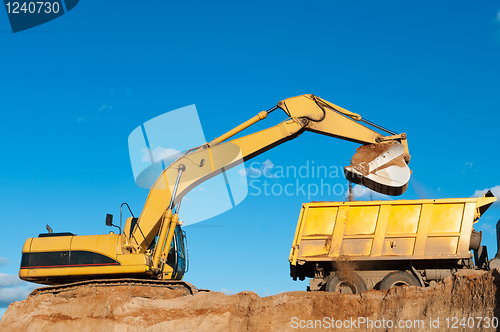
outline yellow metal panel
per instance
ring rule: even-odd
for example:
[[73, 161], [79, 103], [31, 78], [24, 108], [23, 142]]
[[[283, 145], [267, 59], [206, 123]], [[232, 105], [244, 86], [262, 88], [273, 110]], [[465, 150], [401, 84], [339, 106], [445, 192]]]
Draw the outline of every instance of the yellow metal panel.
[[423, 204], [421, 209], [420, 218], [417, 235], [416, 237], [414, 251], [414, 255], [419, 256], [423, 256], [425, 252], [426, 244], [427, 243], [429, 226], [431, 221], [433, 206], [433, 204]]
[[74, 267], [55, 268], [51, 268], [29, 269], [29, 277], [35, 278], [55, 276], [62, 276], [85, 275], [116, 275], [137, 274], [146, 273], [146, 265], [140, 265], [124, 266], [116, 265], [114, 266], [96, 266]]
[[390, 256], [395, 255], [412, 255], [414, 246], [415, 240], [414, 238], [391, 238], [389, 239], [385, 239], [383, 248], [382, 255], [386, 255]]
[[410, 205], [433, 204], [457, 204], [472, 203], [476, 204], [479, 198], [449, 198], [447, 199], [428, 199], [406, 200], [401, 200], [393, 201], [395, 200], [377, 201], [368, 201], [338, 202], [319, 202], [305, 203], [305, 205], [309, 207], [318, 206], [375, 206], [388, 205], [392, 206], [399, 205]]
[[278, 106], [285, 110], [290, 117], [297, 118], [306, 117], [315, 121], [319, 121], [325, 118], [325, 113], [313, 100], [311, 95], [302, 95], [288, 98], [278, 103]]
[[[455, 199], [387, 201], [357, 202], [317, 202], [304, 204], [299, 224], [300, 230], [293, 244], [308, 245], [301, 253], [307, 252], [310, 261], [333, 260], [342, 255], [357, 255], [359, 259], [365, 260], [388, 259], [433, 259], [458, 257], [462, 258], [470, 257], [469, 245], [472, 226], [478, 198], [460, 198]], [[329, 227], [319, 220], [312, 227], [308, 224], [310, 216], [305, 212], [317, 209], [322, 209], [321, 214], [311, 215], [317, 220], [323, 218], [330, 218], [333, 228], [333, 232], [328, 242], [328, 236], [323, 240], [323, 234], [317, 234], [319, 229]], [[336, 211], [337, 219], [331, 217], [327, 210]], [[298, 250], [292, 251], [297, 259]], [[304, 231], [307, 225], [308, 231]], [[328, 253], [324, 253], [329, 248]]]
[[90, 250], [93, 252], [99, 253], [109, 257], [116, 260], [117, 251], [117, 247], [119, 244], [119, 235], [116, 234], [112, 235], [102, 235], [80, 236], [74, 236], [71, 245], [71, 251], [80, 250]]
[[131, 230], [130, 229], [132, 221], [132, 219], [134, 218], [130, 217], [126, 219], [126, 221], [125, 225], [123, 229], [123, 234], [126, 238], [130, 238], [130, 234]]
[[430, 227], [429, 228], [429, 233], [456, 232], [460, 232], [461, 225], [462, 221], [462, 217], [464, 210], [464, 203], [460, 204], [435, 204], [433, 208]]
[[299, 259], [302, 257], [322, 255], [324, 255], [328, 254], [328, 241], [324, 240], [325, 239], [317, 240], [304, 240], [306, 239], [302, 240], [299, 248], [298, 255]]
[[428, 256], [451, 255], [456, 254], [457, 251], [458, 237], [429, 237], [426, 244], [425, 255]]
[[306, 217], [305, 219], [306, 212], [308, 209], [308, 204], [303, 204], [301, 210], [295, 233], [294, 239], [293, 241], [289, 259], [292, 265], [296, 265], [297, 259], [299, 252], [300, 243], [302, 239], [303, 228], [305, 227], [306, 221]]
[[365, 256], [369, 255], [372, 245], [373, 239], [344, 239], [342, 245], [340, 252], [340, 256]]
[[349, 206], [341, 206], [338, 211], [337, 216], [336, 222], [331, 239], [329, 255], [333, 257], [337, 257], [340, 255], [340, 251], [344, 234], [345, 227], [349, 212]]
[[25, 242], [22, 249], [22, 253], [26, 253], [30, 251], [30, 249], [33, 238], [28, 238]]
[[469, 253], [470, 239], [472, 231], [474, 221], [474, 217], [476, 210], [476, 204], [472, 203], [466, 203], [464, 208], [462, 225], [460, 231], [460, 235], [458, 247], [457, 254], [461, 255], [465, 255]]
[[173, 268], [168, 265], [165, 265], [163, 269], [163, 278], [161, 279], [171, 279], [172, 277], [173, 272]]
[[344, 235], [361, 234], [372, 234], [374, 233], [379, 210], [379, 206], [355, 206], [349, 208], [349, 216], [345, 228]]
[[26, 280], [29, 276], [29, 272], [28, 269], [20, 269], [19, 271], [19, 275], [20, 279]]
[[50, 268], [26, 269], [20, 270], [19, 275], [24, 278], [36, 278], [56, 276], [71, 276], [98, 275], [121, 276], [125, 276], [129, 274], [147, 274], [148, 270], [148, 258], [143, 254], [129, 254], [127, 255], [117, 255], [117, 260], [122, 265], [100, 266], [82, 266], [72, 267]]
[[370, 254], [372, 256], [381, 256], [387, 226], [391, 207], [388, 205], [382, 205], [380, 208], [378, 219], [371, 251]]
[[403, 234], [416, 233], [417, 231], [421, 208], [421, 205], [412, 204], [406, 205], [395, 205], [391, 207], [391, 208], [387, 230], [387, 234]]
[[36, 252], [59, 251], [66, 251], [70, 250], [70, 246], [73, 236], [58, 236], [54, 237], [32, 238], [31, 248], [31, 252]]
[[308, 130], [309, 130], [321, 133], [328, 133], [337, 137], [362, 144], [375, 143], [377, 138], [382, 136], [369, 128], [365, 127], [352, 119], [335, 112], [326, 112], [323, 120], [318, 122], [312, 121], [308, 123]]
[[123, 254], [118, 254], [117, 257], [117, 261], [123, 266], [143, 265], [147, 265], [148, 260], [145, 254], [127, 254], [121, 255]]
[[332, 235], [336, 217], [337, 217], [338, 207], [315, 207], [307, 209], [305, 222], [305, 226], [303, 236], [324, 234], [330, 236]]

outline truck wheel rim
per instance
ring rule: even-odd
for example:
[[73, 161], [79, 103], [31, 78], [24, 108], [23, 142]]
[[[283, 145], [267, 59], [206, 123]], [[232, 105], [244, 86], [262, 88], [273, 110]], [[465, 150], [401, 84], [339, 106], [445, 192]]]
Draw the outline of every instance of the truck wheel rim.
[[335, 291], [344, 294], [358, 294], [356, 286], [350, 283], [344, 282], [342, 282], [338, 284]]
[[395, 281], [395, 282], [391, 284], [390, 288], [402, 286], [407, 285], [405, 286], [410, 286], [410, 284], [404, 281]]

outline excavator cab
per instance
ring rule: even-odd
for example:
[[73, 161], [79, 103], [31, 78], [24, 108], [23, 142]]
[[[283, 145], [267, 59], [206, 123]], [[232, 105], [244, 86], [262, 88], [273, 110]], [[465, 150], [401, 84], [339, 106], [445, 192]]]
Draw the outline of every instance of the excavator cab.
[[[175, 227], [173, 238], [170, 245], [163, 270], [163, 279], [181, 280], [186, 272], [187, 273], [189, 267], [188, 254], [187, 238], [184, 230], [182, 230], [181, 226], [177, 224]], [[138, 239], [134, 239], [135, 235], [142, 236], [142, 231], [137, 223], [138, 222], [138, 218], [131, 217], [127, 219], [123, 232], [124, 237], [130, 242], [134, 241], [138, 243]], [[158, 238], [160, 234], [157, 234], [149, 244], [148, 248], [149, 254], [158, 249]], [[135, 228], [139, 231], [134, 232]], [[109, 226], [115, 226], [113, 225], [108, 225]]]
[[177, 280], [181, 280], [184, 274], [187, 273], [189, 264], [188, 258], [188, 254], [187, 239], [185, 233], [180, 226], [176, 226], [174, 235], [174, 239], [171, 243], [169, 252], [167, 256], [166, 264], [172, 268], [172, 279]]

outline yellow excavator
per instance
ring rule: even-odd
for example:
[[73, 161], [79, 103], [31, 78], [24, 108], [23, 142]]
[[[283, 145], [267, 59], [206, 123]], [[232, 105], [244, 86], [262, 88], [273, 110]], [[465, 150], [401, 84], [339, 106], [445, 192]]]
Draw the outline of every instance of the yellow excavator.
[[[164, 169], [151, 188], [141, 215], [137, 218], [128, 218], [122, 232], [103, 235], [79, 236], [69, 233], [55, 233], [48, 227], [49, 233], [40, 234], [37, 238], [28, 238], [23, 247], [19, 277], [24, 280], [47, 285], [57, 285], [102, 280], [108, 283], [125, 278], [148, 280], [180, 281], [186, 271], [187, 262], [185, 240], [178, 214], [182, 198], [197, 185], [241, 163], [300, 135], [306, 130], [362, 144], [345, 170], [347, 179], [385, 194], [400, 195], [405, 191], [411, 172], [407, 165], [410, 158], [405, 134], [397, 134], [365, 120], [361, 116], [313, 95], [302, 95], [283, 100], [269, 110], [260, 112], [252, 118], [212, 141], [189, 150]], [[277, 125], [261, 131], [230, 140], [235, 135], [259, 121], [265, 119], [272, 111], [282, 109], [289, 118]], [[108, 215], [105, 223], [112, 226], [112, 216]], [[381, 134], [370, 127], [377, 129], [387, 135]]]

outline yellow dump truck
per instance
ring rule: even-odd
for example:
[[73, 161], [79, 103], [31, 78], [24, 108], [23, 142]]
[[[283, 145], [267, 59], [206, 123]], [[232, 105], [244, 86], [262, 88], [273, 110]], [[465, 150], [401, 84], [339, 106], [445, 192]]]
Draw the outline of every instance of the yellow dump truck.
[[359, 293], [368, 289], [386, 289], [400, 285], [426, 286], [451, 275], [461, 269], [488, 269], [487, 249], [481, 244], [482, 233], [474, 230], [473, 225], [492, 203], [497, 199], [489, 192], [484, 197], [474, 198], [340, 202], [314, 202], [303, 204], [297, 226], [289, 258], [292, 278], [303, 280], [311, 277], [309, 290], [313, 291], [322, 290], [349, 293]]

